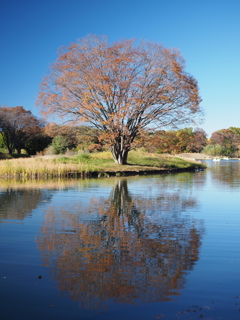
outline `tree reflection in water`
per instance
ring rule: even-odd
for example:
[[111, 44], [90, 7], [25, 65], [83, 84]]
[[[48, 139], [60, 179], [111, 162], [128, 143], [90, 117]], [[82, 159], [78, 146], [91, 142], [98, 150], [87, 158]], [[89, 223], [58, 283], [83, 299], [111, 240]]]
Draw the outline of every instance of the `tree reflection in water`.
[[22, 181], [6, 179], [0, 179], [0, 223], [6, 219], [23, 220], [27, 217], [29, 217], [32, 215], [32, 211], [42, 202], [46, 203], [51, 201], [52, 196], [55, 191], [62, 189], [68, 188], [76, 185], [76, 181], [66, 180], [32, 180]]
[[231, 188], [239, 188], [240, 174], [240, 161], [238, 160], [232, 160], [226, 161], [222, 160], [219, 162], [208, 161], [208, 167], [210, 170], [211, 174], [211, 178], [215, 187], [218, 188], [222, 188], [224, 187], [228, 189]]
[[10, 188], [0, 192], [0, 221], [6, 219], [22, 220], [27, 217], [31, 216], [32, 212], [37, 206], [41, 201], [49, 201], [51, 197], [50, 193], [40, 189], [12, 189]]
[[[191, 209], [196, 206], [196, 200], [180, 193], [161, 191], [161, 197], [157, 198], [135, 195], [131, 194], [128, 189], [127, 179], [120, 179], [116, 181], [108, 199], [91, 199], [87, 205], [80, 208], [78, 214], [72, 212], [70, 207], [66, 212], [59, 208], [50, 208], [46, 214], [46, 220], [36, 240], [45, 265], [52, 267], [52, 274], [59, 284], [59, 289], [68, 292], [73, 300], [79, 301], [81, 307], [88, 308], [102, 308], [108, 299], [123, 303], [156, 302], [171, 300], [171, 296], [177, 295], [184, 284], [184, 276], [192, 267], [197, 260], [203, 231], [202, 221], [196, 221], [181, 213], [184, 210]], [[90, 218], [80, 219], [87, 211]], [[94, 219], [90, 213], [96, 212]]]

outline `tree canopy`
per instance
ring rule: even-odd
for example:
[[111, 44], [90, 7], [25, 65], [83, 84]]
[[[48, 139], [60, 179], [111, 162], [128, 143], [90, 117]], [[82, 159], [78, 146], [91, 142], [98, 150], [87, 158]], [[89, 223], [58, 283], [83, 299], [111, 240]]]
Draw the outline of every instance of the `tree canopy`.
[[143, 145], [148, 151], [152, 152], [167, 153], [173, 154], [187, 152], [201, 152], [204, 147], [207, 143], [206, 137], [206, 133], [200, 128], [196, 128], [194, 131], [191, 127], [182, 129], [165, 131], [164, 130], [156, 131], [152, 134], [143, 140]]
[[197, 82], [192, 76], [185, 71], [185, 63], [181, 55], [176, 49], [166, 48], [156, 43], [140, 41], [136, 46], [133, 39], [114, 42], [109, 44], [106, 38], [92, 35], [81, 39], [67, 47], [60, 49], [57, 60], [51, 67], [40, 86], [37, 104], [41, 106], [44, 115], [55, 114], [65, 119], [88, 123], [101, 130], [103, 139], [108, 143], [114, 159], [116, 163], [123, 164], [127, 163], [127, 155], [136, 136], [144, 129], [150, 126], [160, 129], [164, 126], [172, 126], [183, 125], [192, 121], [201, 114], [200, 101]]
[[238, 147], [240, 143], [240, 139], [239, 135], [232, 132], [229, 127], [229, 129], [223, 129], [213, 132], [210, 139], [210, 143], [214, 145], [220, 145], [222, 148], [222, 155], [231, 156], [233, 156], [239, 149]]
[[[42, 124], [31, 112], [26, 110], [21, 106], [12, 107], [0, 106], [0, 130], [2, 133], [3, 140], [10, 154], [16, 149], [19, 155], [21, 153], [21, 149], [25, 148], [31, 150], [34, 148], [29, 146], [31, 145], [33, 139], [39, 140], [41, 136], [41, 128]], [[43, 149], [45, 146], [43, 144]]]

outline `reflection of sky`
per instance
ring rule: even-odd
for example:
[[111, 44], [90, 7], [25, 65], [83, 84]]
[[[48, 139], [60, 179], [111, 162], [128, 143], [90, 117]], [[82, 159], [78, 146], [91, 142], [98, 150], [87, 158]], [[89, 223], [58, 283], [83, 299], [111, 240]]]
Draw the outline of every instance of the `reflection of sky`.
[[[219, 220], [232, 217], [232, 218], [238, 216], [239, 210], [239, 193], [240, 181], [239, 177], [240, 167], [240, 161], [223, 160], [219, 162], [206, 161], [208, 168], [202, 174], [204, 175], [205, 181], [203, 188], [199, 189], [195, 189], [195, 195], [199, 200], [201, 204], [201, 213], [208, 221], [212, 217]], [[229, 165], [231, 169], [226, 171], [225, 173], [224, 168], [229, 168]]]
[[[203, 190], [196, 190], [195, 196], [197, 197], [201, 205], [201, 210], [193, 215], [197, 218], [202, 218], [205, 223], [206, 231], [201, 252], [200, 264], [202, 268], [206, 268], [208, 273], [208, 278], [216, 279], [221, 271], [225, 273], [225, 277], [235, 282], [236, 273], [230, 274], [229, 270], [236, 270], [236, 263], [240, 268], [240, 239], [239, 192], [240, 181], [239, 177], [240, 161], [236, 160], [231, 160], [225, 161], [223, 160], [216, 163], [212, 161], [206, 161], [209, 169], [205, 170], [206, 180]], [[216, 268], [218, 271], [216, 274]]]

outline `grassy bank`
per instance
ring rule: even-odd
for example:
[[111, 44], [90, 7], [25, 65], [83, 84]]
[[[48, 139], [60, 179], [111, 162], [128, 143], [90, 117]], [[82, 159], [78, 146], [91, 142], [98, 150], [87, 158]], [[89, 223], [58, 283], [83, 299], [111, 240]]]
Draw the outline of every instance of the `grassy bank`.
[[25, 158], [2, 160], [0, 162], [0, 177], [3, 178], [40, 179], [74, 177], [98, 176], [142, 174], [181, 170], [189, 170], [199, 168], [203, 168], [204, 166], [195, 162], [185, 161], [185, 160], [167, 155], [152, 154], [141, 152], [131, 151], [128, 160], [128, 165], [123, 165], [125, 166], [115, 164], [110, 153], [111, 152], [106, 152], [87, 154], [79, 154], [71, 157], [61, 156], [51, 158], [51, 157], [45, 157]]

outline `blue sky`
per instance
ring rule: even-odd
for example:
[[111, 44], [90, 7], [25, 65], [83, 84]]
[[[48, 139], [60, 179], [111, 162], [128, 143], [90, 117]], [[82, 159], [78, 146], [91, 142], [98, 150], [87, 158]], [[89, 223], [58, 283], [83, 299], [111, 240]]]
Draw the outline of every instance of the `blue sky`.
[[240, 127], [240, 83], [239, 79], [240, 71], [240, 0], [123, 0], [119, 1], [109, 0], [0, 0], [0, 42], [1, 46], [0, 55], [0, 105], [13, 106], [23, 106], [39, 117], [39, 110], [34, 106], [38, 90], [38, 86], [51, 63], [55, 61], [57, 49], [89, 34], [106, 35], [110, 42], [123, 38], [132, 38], [148, 40], [160, 43], [167, 47], [175, 47], [179, 49], [186, 61], [186, 70], [196, 78], [199, 84], [202, 106], [205, 113], [205, 122], [200, 125], [210, 136], [213, 131], [232, 126]]

